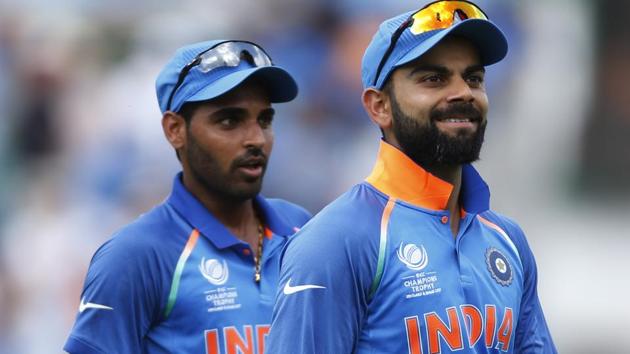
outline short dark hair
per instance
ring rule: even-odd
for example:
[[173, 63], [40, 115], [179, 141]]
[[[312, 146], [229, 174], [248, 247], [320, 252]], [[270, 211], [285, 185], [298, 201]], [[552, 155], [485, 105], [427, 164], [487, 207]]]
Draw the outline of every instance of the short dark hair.
[[[195, 112], [205, 101], [196, 101], [194, 102], [188, 102], [184, 103], [178, 112], [175, 112], [182, 117], [183, 117], [186, 125], [187, 130], [190, 126], [191, 121]], [[181, 161], [181, 158], [178, 151], [175, 149], [176, 155], [178, 160]]]
[[179, 115], [183, 117], [186, 123], [187, 127], [189, 126], [193, 116], [198, 107], [204, 104], [205, 101], [197, 101], [193, 102], [185, 102], [177, 113]]
[[389, 78], [387, 78], [383, 85], [381, 92], [382, 92], [388, 96], [390, 98], [392, 98], [393, 94], [393, 83], [392, 85], [393, 79], [392, 81], [390, 76]]
[[[390, 77], [386, 79], [381, 90], [382, 93], [386, 95], [391, 100], [389, 101], [395, 100], [395, 98], [393, 90], [393, 86], [392, 82], [393, 82], [390, 75]], [[381, 127], [380, 130], [383, 138], [385, 138], [385, 134], [383, 129]]]

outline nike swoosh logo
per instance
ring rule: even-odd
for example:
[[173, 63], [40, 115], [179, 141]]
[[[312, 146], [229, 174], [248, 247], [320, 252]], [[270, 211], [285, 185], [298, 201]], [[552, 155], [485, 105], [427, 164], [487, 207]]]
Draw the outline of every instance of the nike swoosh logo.
[[79, 310], [80, 313], [84, 312], [85, 310], [90, 308], [97, 309], [113, 310], [113, 308], [108, 306], [103, 305], [89, 302], [85, 303], [85, 298], [82, 298], [80, 303]]
[[289, 279], [285, 285], [283, 289], [283, 293], [286, 295], [294, 294], [295, 293], [310, 289], [325, 289], [325, 287], [323, 286], [307, 284], [303, 285], [291, 286], [290, 283], [291, 279]]

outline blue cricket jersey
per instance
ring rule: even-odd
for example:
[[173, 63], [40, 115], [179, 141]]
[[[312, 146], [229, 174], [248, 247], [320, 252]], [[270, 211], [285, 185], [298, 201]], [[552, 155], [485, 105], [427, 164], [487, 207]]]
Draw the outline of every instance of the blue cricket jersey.
[[146, 353], [262, 353], [270, 322], [273, 303], [278, 282], [279, 254], [289, 237], [311, 217], [304, 209], [285, 201], [257, 196], [254, 202], [262, 214], [266, 225], [261, 268], [262, 277], [259, 283], [254, 282], [254, 259], [249, 245], [234, 236], [182, 185], [180, 172], [175, 179], [173, 191], [166, 201], [121, 230], [97, 250], [91, 262], [82, 292], [80, 308], [73, 329], [63, 349], [71, 353], [131, 354]]
[[283, 254], [280, 282], [266, 353], [276, 354], [293, 353], [307, 354], [384, 353], [556, 353], [537, 295], [537, 273], [534, 258], [521, 229], [512, 221], [489, 210], [489, 188], [471, 165], [464, 165], [461, 195], [462, 208], [459, 232], [455, 238], [450, 230], [449, 213], [445, 209], [452, 190], [452, 185], [429, 174], [396, 148], [382, 141], [375, 169], [364, 183], [357, 185], [318, 214], [288, 243]]

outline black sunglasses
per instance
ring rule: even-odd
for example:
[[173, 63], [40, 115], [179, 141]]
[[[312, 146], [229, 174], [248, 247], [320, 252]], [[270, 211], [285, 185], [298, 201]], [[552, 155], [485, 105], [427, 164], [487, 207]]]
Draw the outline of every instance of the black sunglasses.
[[271, 58], [262, 48], [253, 42], [245, 41], [236, 41], [232, 40], [218, 43], [200, 53], [190, 62], [183, 67], [178, 75], [178, 79], [172, 90], [167, 103], [166, 110], [170, 110], [174, 95], [183, 83], [186, 77], [194, 66], [199, 66], [202, 72], [207, 73], [215, 69], [222, 67], [237, 67], [243, 59], [256, 67], [273, 66]]

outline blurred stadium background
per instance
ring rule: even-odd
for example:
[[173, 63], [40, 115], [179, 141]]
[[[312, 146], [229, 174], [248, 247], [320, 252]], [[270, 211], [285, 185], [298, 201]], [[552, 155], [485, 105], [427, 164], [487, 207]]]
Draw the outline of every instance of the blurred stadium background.
[[[419, 7], [419, 2], [407, 0], [213, 0], [59, 1], [37, 0], [0, 0], [0, 281], [0, 353], [35, 354], [59, 353], [77, 312], [82, 282], [93, 251], [116, 229], [166, 197], [179, 164], [161, 132], [159, 111], [154, 94], [154, 79], [163, 64], [181, 44], [214, 38], [246, 38], [261, 43], [278, 63], [294, 73], [300, 85], [300, 97], [292, 103], [277, 106], [276, 145], [263, 193], [299, 202], [315, 212], [370, 172], [380, 136], [360, 106], [360, 59], [379, 22], [391, 15]], [[491, 102], [490, 124], [481, 160], [477, 165], [491, 186], [494, 208], [518, 220], [527, 233], [539, 265], [539, 293], [558, 348], [563, 353], [630, 353], [630, 337], [626, 333], [630, 312], [629, 297], [630, 243], [630, 29], [626, 19], [630, 2], [607, 0], [487, 0], [479, 2], [508, 35], [511, 47], [507, 60], [488, 69], [488, 89]]]

